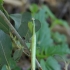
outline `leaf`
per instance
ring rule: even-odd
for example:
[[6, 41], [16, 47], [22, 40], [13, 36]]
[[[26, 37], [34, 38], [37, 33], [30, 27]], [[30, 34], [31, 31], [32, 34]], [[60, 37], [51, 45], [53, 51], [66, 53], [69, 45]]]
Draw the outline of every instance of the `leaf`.
[[35, 19], [35, 30], [36, 32], [40, 30], [39, 29], [41, 28], [41, 22], [39, 20]]
[[68, 24], [69, 23], [63, 20], [60, 20], [63, 26], [67, 28], [68, 30], [70, 28]]
[[29, 31], [28, 27], [28, 23], [31, 19], [31, 14], [28, 12], [26, 12], [22, 14], [21, 24], [18, 30], [18, 32], [23, 38], [24, 36], [26, 40], [30, 38], [31, 34]]
[[0, 64], [1, 66], [0, 67], [8, 62], [9, 58], [11, 58], [12, 46], [11, 41], [8, 35], [4, 33], [4, 32], [0, 30]]
[[36, 4], [32, 4], [30, 7], [30, 10], [33, 14], [37, 12], [38, 10], [38, 6]]
[[9, 58], [8, 63], [9, 61], [9, 65], [11, 69], [14, 69], [17, 65], [16, 61], [15, 61], [11, 58]]
[[[69, 26], [68, 23], [65, 21], [60, 19], [57, 19], [54, 14], [52, 13], [48, 6], [44, 5], [42, 7], [45, 11], [47, 13], [47, 15], [49, 15], [51, 19], [54, 20], [52, 22], [54, 22], [54, 24], [58, 24], [63, 26], [66, 27], [67, 29], [69, 29]], [[52, 25], [54, 25], [52, 24]]]
[[[47, 57], [55, 55], [62, 56], [66, 56], [64, 55], [70, 54], [70, 49], [69, 49], [67, 44], [66, 43], [62, 43], [62, 44], [50, 46], [48, 47], [37, 48], [37, 54], [36, 52], [38, 59], [48, 58]], [[51, 52], [50, 53], [50, 51], [51, 51]]]
[[57, 32], [53, 33], [52, 31], [52, 37], [56, 44], [57, 43], [66, 43], [67, 39], [66, 36]]
[[11, 14], [10, 17], [14, 20], [15, 24], [15, 28], [18, 29], [20, 27], [21, 23], [22, 14]]
[[23, 51], [21, 50], [23, 49], [17, 49], [14, 53], [13, 57], [14, 59], [15, 60], [20, 59], [21, 56]]
[[0, 16], [0, 30], [1, 28], [4, 32], [9, 33], [9, 28], [3, 18]]
[[37, 46], [42, 48], [43, 47], [47, 47], [51, 45], [52, 45], [53, 42], [52, 42], [50, 30], [48, 26], [48, 22], [47, 24], [45, 16], [45, 12], [42, 8], [35, 16], [35, 18], [41, 22], [41, 27], [39, 31], [37, 33]]
[[21, 68], [19, 68], [18, 66], [13, 69], [14, 70], [21, 70]]
[[49, 70], [46, 68], [46, 64], [44, 60], [42, 60], [44, 59], [40, 60], [40, 64], [42, 68], [42, 70]]
[[[67, 44], [63, 44], [59, 45], [50, 47], [49, 46], [47, 50], [45, 50], [45, 54], [48, 56], [57, 55], [63, 55], [70, 54], [70, 51]], [[51, 51], [51, 52], [50, 53], [50, 51]]]
[[3, 0], [0, 0], [0, 5], [4, 4], [3, 3]]
[[0, 10], [3, 11], [3, 8], [1, 7], [3, 7], [0, 3]]
[[8, 70], [7, 67], [7, 65], [4, 65], [1, 70]]
[[[16, 62], [12, 58], [9, 58], [8, 62], [9, 61], [9, 66], [10, 66], [11, 70], [16, 70], [17, 69], [17, 70], [20, 70], [20, 68], [19, 67], [17, 67], [17, 65]], [[7, 65], [4, 65], [1, 70], [9, 70], [8, 66]], [[18, 68], [18, 69], [17, 68]]]
[[48, 16], [49, 14], [50, 18], [52, 18], [54, 21], [56, 18], [49, 8], [48, 6], [44, 5], [42, 7], [45, 11], [47, 14]]
[[61, 68], [57, 61], [52, 57], [48, 57], [46, 60], [46, 61], [42, 59], [40, 60], [40, 64], [43, 70], [61, 70]]
[[67, 29], [69, 29], [69, 26], [67, 22], [63, 20], [59, 19], [56, 19], [54, 24], [58, 24], [63, 26]]
[[[52, 70], [61, 70], [61, 68], [57, 61], [52, 57], [48, 57], [46, 61], [46, 67], [51, 69]], [[48, 68], [48, 70], [49, 70], [49, 69]]]
[[21, 24], [18, 30], [19, 34], [23, 37], [25, 37], [28, 31], [28, 23], [31, 19], [31, 14], [27, 12], [22, 14]]

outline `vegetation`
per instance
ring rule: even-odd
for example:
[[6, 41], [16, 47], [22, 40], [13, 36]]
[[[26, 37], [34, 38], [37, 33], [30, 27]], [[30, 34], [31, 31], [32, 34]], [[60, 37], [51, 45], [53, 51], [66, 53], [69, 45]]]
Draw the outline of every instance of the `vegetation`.
[[[66, 21], [59, 19], [57, 19], [47, 6], [43, 5], [42, 6], [41, 8], [37, 8], [39, 7], [35, 4], [34, 4], [30, 6], [30, 11], [32, 12], [24, 12], [17, 14], [13, 14], [9, 15], [6, 11], [3, 6], [3, 0], [0, 0], [0, 70], [21, 70], [21, 68], [17, 66], [17, 62], [18, 62], [22, 55], [22, 53], [26, 53], [24, 54], [27, 55], [31, 60], [31, 65], [30, 69], [32, 70], [36, 70], [34, 69], [37, 68], [40, 70], [61, 70], [61, 65], [58, 63], [61, 62], [61, 61], [65, 63], [65, 70], [68, 70], [68, 66], [70, 62], [70, 59], [67, 58], [67, 55], [70, 54], [70, 50], [66, 41], [67, 41], [66, 36], [57, 32], [53, 32], [52, 30], [54, 26], [58, 24], [59, 25], [60, 25], [64, 26], [67, 30], [69, 27]], [[46, 21], [48, 17], [50, 17], [52, 21], [52, 24], [49, 28], [49, 25], [47, 21]], [[13, 26], [10, 22], [10, 19], [14, 20], [14, 24], [15, 23]], [[12, 52], [14, 49], [14, 53]], [[23, 38], [24, 36], [25, 40]], [[36, 61], [37, 65], [35, 63]]]

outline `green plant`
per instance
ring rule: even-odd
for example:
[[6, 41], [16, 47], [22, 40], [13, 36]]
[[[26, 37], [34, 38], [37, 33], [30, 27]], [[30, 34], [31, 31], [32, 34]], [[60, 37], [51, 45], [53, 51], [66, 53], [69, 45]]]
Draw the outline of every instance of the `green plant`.
[[[65, 69], [69, 68], [68, 67], [69, 61], [66, 57], [67, 54], [70, 54], [70, 49], [68, 48], [68, 44], [66, 42], [66, 38], [65, 36], [58, 33], [53, 33], [51, 30], [54, 26], [55, 25], [57, 24], [65, 26], [67, 28], [69, 28], [69, 26], [68, 26], [66, 21], [58, 19], [54, 16], [47, 6], [44, 6], [44, 5], [39, 9], [37, 5], [34, 5], [36, 4], [30, 6], [31, 13], [27, 12], [23, 12], [22, 14], [14, 14], [8, 15], [5, 10], [3, 7], [3, 1], [1, 0], [0, 3], [0, 30], [1, 28], [0, 33], [0, 69], [3, 70], [21, 70], [20, 67], [17, 66], [17, 62], [20, 58], [23, 52], [24, 53], [29, 57], [32, 56], [31, 59], [32, 64], [31, 66], [32, 70], [35, 70], [36, 66], [35, 68], [35, 60], [37, 64], [37, 67], [41, 70], [61, 70], [61, 66], [57, 63], [60, 61], [64, 61], [65, 63]], [[49, 16], [52, 20], [52, 24], [53, 23], [50, 28], [48, 25], [48, 22], [46, 20]], [[15, 24], [14, 27], [12, 25], [9, 20], [9, 18], [13, 19]], [[13, 57], [11, 57], [12, 51], [14, 48], [14, 52]], [[24, 39], [21, 38], [23, 37], [25, 38], [25, 42]], [[57, 56], [58, 58], [55, 57]], [[4, 10], [2, 10], [3, 8]], [[31, 55], [30, 53], [31, 51]], [[37, 56], [37, 60], [36, 58]], [[39, 63], [40, 61], [40, 65]], [[31, 45], [28, 45], [29, 44]]]

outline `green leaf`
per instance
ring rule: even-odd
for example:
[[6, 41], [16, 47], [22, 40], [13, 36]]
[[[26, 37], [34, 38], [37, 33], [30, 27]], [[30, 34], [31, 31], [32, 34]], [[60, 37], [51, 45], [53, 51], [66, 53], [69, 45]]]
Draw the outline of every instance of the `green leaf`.
[[44, 60], [42, 60], [44, 59], [40, 60], [40, 64], [42, 68], [42, 70], [49, 70], [46, 68], [46, 64]]
[[31, 14], [28, 12], [24, 13], [23, 12], [21, 20], [21, 24], [18, 30], [18, 33], [23, 37], [25, 37], [28, 32], [29, 32], [28, 27], [28, 23], [31, 19]]
[[9, 28], [4, 20], [5, 19], [0, 16], [0, 30], [1, 28], [4, 32], [9, 33]]
[[42, 7], [45, 11], [47, 14], [48, 15], [49, 15], [51, 19], [55, 20], [56, 18], [49, 8], [48, 6], [44, 5]]
[[67, 28], [68, 30], [69, 28], [69, 26], [67, 22], [63, 20], [59, 19], [58, 20], [55, 16], [48, 7], [48, 6], [43, 5], [42, 8], [44, 9], [47, 14], [48, 15], [49, 15], [52, 20], [53, 24], [52, 22], [52, 26], [55, 26], [57, 24], [61, 25]]
[[[57, 55], [63, 55], [70, 54], [70, 51], [67, 44], [64, 43], [64, 44], [59, 45], [50, 47], [49, 46], [47, 50], [45, 50], [45, 54], [48, 56]], [[51, 51], [51, 52], [50, 53], [50, 51]]]
[[14, 70], [21, 70], [21, 68], [19, 68], [18, 66], [13, 69]]
[[55, 25], [58, 24], [63, 26], [67, 29], [69, 29], [69, 26], [67, 22], [63, 20], [59, 19], [56, 19], [54, 23]]
[[14, 69], [17, 65], [16, 61], [15, 61], [11, 58], [9, 58], [8, 63], [9, 61], [9, 65], [11, 69]]
[[[52, 46], [47, 47], [37, 48], [37, 55], [38, 59], [41, 59], [46, 58], [50, 56], [56, 55], [60, 56], [64, 56], [68, 54], [70, 54], [70, 49], [69, 49], [67, 44], [65, 43], [63, 43], [58, 45]], [[50, 53], [50, 51], [51, 51], [51, 52]]]
[[52, 57], [48, 57], [46, 60], [46, 61], [42, 59], [40, 61], [41, 66], [43, 70], [61, 70], [61, 68], [57, 61], [58, 60], [56, 60]]
[[52, 31], [52, 37], [56, 43], [66, 43], [67, 39], [66, 36], [57, 32], [53, 33]]
[[0, 10], [3, 11], [3, 8], [1, 7], [3, 7], [0, 3]]
[[41, 27], [39, 31], [37, 33], [37, 46], [42, 48], [43, 47], [47, 47], [51, 45], [52, 45], [53, 42], [52, 42], [50, 30], [48, 26], [48, 23], [46, 21], [45, 12], [42, 8], [35, 16], [35, 18], [41, 22]]
[[4, 32], [0, 30], [0, 64], [1, 66], [0, 67], [8, 62], [9, 58], [11, 58], [12, 46], [11, 41], [8, 35], [4, 33]]
[[60, 20], [60, 21], [65, 28], [69, 29], [70, 28], [67, 21], [63, 20]]
[[36, 32], [40, 30], [39, 29], [41, 28], [41, 22], [39, 20], [35, 19], [35, 30]]
[[[46, 61], [46, 67], [51, 69], [50, 70], [61, 70], [61, 68], [60, 65], [58, 63], [53, 57], [48, 57]], [[48, 69], [49, 70], [49, 69]]]
[[31, 14], [28, 12], [26, 12], [22, 14], [21, 24], [18, 30], [18, 32], [23, 38], [24, 36], [26, 40], [30, 38], [31, 34], [28, 27], [28, 22], [31, 21]]
[[15, 24], [15, 28], [18, 29], [20, 27], [21, 23], [22, 14], [11, 14], [10, 17], [14, 20]]
[[22, 49], [17, 49], [14, 53], [13, 57], [15, 61], [16, 60], [19, 60], [22, 55], [22, 51], [23, 53]]
[[30, 7], [30, 11], [34, 14], [38, 11], [38, 6], [36, 4], [32, 4]]
[[0, 0], [0, 5], [4, 4], [3, 3], [3, 0]]
[[1, 70], [8, 70], [7, 67], [7, 65], [4, 65]]

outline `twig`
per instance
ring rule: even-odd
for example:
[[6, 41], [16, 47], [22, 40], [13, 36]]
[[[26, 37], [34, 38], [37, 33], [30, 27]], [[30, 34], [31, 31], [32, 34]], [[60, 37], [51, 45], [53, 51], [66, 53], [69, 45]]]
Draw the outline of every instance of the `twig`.
[[42, 70], [42, 68], [37, 59], [36, 58], [36, 63], [39, 69], [40, 70]]
[[[12, 33], [17, 37], [20, 42], [24, 47], [25, 49], [26, 47], [25, 51], [26, 50], [25, 52], [30, 55], [30, 52], [25, 42], [15, 29], [9, 21], [1, 10], [0, 11], [0, 18], [1, 16], [9, 27]], [[42, 69], [37, 59], [36, 58], [36, 62], [39, 69], [42, 70]]]

